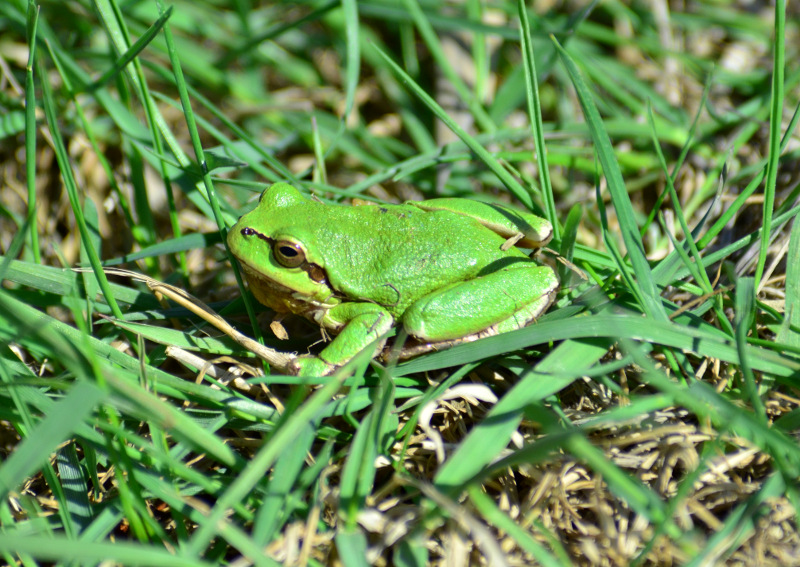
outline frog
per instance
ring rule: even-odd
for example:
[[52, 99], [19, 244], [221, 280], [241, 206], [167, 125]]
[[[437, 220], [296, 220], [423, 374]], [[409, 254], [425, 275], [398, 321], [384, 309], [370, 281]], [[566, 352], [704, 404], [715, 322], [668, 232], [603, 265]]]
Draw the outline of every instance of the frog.
[[544, 218], [506, 206], [451, 196], [396, 204], [336, 204], [306, 197], [292, 185], [279, 181], [263, 191], [255, 208], [244, 215], [228, 230], [227, 243], [256, 299], [280, 315], [290, 313], [306, 317], [334, 337], [318, 354], [294, 356], [288, 372], [302, 376], [329, 376], [367, 349], [373, 349], [373, 356], [379, 354], [391, 329], [401, 327], [413, 341], [429, 350], [519, 329], [537, 320], [554, 301], [560, 284], [553, 267], [538, 261], [522, 249], [537, 251], [552, 239], [552, 224]]

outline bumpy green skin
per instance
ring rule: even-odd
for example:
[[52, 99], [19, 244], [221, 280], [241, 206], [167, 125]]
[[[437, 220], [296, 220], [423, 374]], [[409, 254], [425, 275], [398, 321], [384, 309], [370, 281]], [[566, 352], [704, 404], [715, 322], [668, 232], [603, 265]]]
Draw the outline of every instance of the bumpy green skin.
[[[551, 227], [547, 221], [512, 209], [461, 199], [441, 199], [397, 205], [365, 206], [330, 205], [307, 199], [287, 183], [278, 183], [265, 190], [256, 209], [242, 217], [229, 232], [228, 245], [241, 264], [256, 299], [277, 311], [302, 315], [339, 334], [318, 356], [297, 358], [293, 371], [303, 375], [325, 375], [351, 360], [356, 354], [385, 335], [399, 321], [411, 336], [430, 342], [459, 339], [479, 334], [494, 334], [520, 328], [533, 320], [550, 305], [558, 288], [558, 280], [552, 268], [539, 265], [517, 248], [501, 249], [507, 238], [522, 231], [524, 238], [516, 244], [527, 247], [543, 246], [550, 239]], [[290, 269], [279, 263], [273, 249], [276, 242], [290, 242], [305, 253], [305, 262]]]

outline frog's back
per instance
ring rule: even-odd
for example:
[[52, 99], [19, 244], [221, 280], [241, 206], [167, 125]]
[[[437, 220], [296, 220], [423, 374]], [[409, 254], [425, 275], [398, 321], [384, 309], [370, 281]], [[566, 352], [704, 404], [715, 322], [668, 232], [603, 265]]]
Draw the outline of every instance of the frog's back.
[[329, 282], [336, 291], [354, 300], [372, 301], [383, 305], [395, 315], [400, 315], [415, 300], [443, 286], [467, 280], [517, 261], [533, 262], [517, 249], [501, 250], [504, 239], [473, 219], [447, 211], [428, 212], [409, 205], [389, 205], [385, 206], [328, 206], [320, 209], [319, 225], [315, 229]]

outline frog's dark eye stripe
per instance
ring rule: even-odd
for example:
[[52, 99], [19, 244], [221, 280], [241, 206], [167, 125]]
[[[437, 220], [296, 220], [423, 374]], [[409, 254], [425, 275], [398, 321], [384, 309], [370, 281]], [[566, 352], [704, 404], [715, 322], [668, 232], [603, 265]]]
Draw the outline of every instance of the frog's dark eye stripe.
[[267, 237], [254, 229], [250, 227], [245, 227], [241, 229], [240, 233], [244, 236], [248, 237], [249, 236], [256, 236], [261, 239], [267, 241], [265, 242], [271, 243], [271, 240]]
[[322, 283], [327, 281], [327, 277], [325, 271], [320, 267], [314, 264], [310, 264], [306, 271], [312, 279], [318, 283]]

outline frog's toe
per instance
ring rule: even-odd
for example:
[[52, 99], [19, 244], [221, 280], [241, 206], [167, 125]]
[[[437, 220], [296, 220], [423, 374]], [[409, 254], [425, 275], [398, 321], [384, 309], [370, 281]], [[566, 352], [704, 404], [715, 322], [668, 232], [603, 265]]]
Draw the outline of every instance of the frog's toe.
[[333, 365], [328, 363], [316, 356], [297, 357], [290, 365], [290, 370], [293, 375], [309, 377], [320, 377], [330, 375], [337, 368]]

